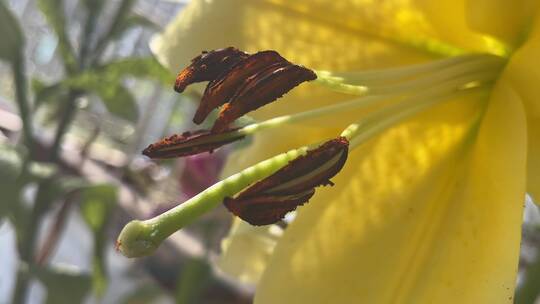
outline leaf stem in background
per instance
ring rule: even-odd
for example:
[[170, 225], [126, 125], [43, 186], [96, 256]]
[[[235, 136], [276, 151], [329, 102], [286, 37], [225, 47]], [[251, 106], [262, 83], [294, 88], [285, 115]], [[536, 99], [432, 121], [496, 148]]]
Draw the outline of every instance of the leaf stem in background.
[[76, 99], [80, 96], [81, 92], [74, 90], [70, 90], [66, 98], [66, 103], [64, 111], [61, 117], [56, 130], [53, 143], [50, 154], [50, 161], [57, 161], [59, 160], [61, 144], [64, 136], [68, 129], [72, 121], [75, 116], [77, 108], [76, 107]]
[[54, 179], [52, 178], [40, 182], [38, 188], [33, 208], [32, 208], [28, 224], [25, 231], [20, 235], [18, 235], [18, 246], [19, 258], [23, 263], [19, 262], [19, 266], [14, 294], [13, 293], [12, 303], [17, 304], [22, 303], [26, 303], [26, 299], [28, 292], [28, 287], [31, 276], [29, 270], [34, 264], [34, 254], [38, 229], [40, 226], [42, 218], [49, 206], [47, 194], [47, 189], [50, 188], [52, 183], [54, 183]]
[[76, 196], [76, 192], [71, 192], [73, 193], [68, 194], [61, 206], [55, 218], [52, 226], [49, 230], [46, 237], [43, 245], [37, 255], [35, 259], [37, 265], [42, 266], [46, 263], [48, 259], [53, 252], [56, 247], [59, 240], [65, 224], [69, 210], [70, 210]]
[[16, 283], [14, 293], [12, 299], [12, 304], [22, 304], [26, 303], [26, 292], [30, 278], [29, 269], [28, 265], [24, 264], [23, 265], [19, 265], [17, 273]]
[[92, 52], [93, 57], [91, 61], [92, 65], [98, 64], [100, 59], [108, 44], [109, 43], [129, 12], [131, 12], [131, 9], [136, 2], [133, 0], [122, 0], [118, 7], [116, 12], [113, 18], [112, 24], [108, 30], [97, 42], [94, 51]]
[[81, 45], [79, 57], [79, 69], [84, 70], [90, 61], [88, 60], [89, 54], [91, 50], [93, 36], [96, 29], [96, 23], [105, 1], [94, 1], [94, 7], [88, 8], [88, 14], [84, 30], [82, 34]]
[[32, 115], [31, 117], [30, 105], [28, 100], [27, 89], [27, 80], [25, 74], [25, 64], [23, 54], [17, 56], [12, 65], [13, 76], [15, 85], [16, 95], [16, 100], [19, 110], [22, 122], [23, 122], [23, 128], [24, 140], [29, 151], [32, 152], [33, 144]]

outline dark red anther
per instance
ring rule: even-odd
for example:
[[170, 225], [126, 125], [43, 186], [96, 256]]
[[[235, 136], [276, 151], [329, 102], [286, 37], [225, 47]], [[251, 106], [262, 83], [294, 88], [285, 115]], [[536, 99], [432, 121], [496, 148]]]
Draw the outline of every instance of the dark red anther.
[[235, 94], [240, 86], [250, 77], [258, 73], [262, 70], [277, 63], [281, 63], [285, 64], [289, 62], [274, 51], [261, 51], [241, 60], [220, 77], [215, 79], [208, 84], [196, 113], [193, 119], [194, 124], [201, 124], [211, 111], [228, 102], [231, 97]]
[[303, 193], [290, 195], [276, 196], [262, 196], [246, 198], [245, 199], [239, 198], [235, 199], [231, 198], [225, 198], [224, 204], [230, 212], [241, 218], [252, 225], [261, 226], [275, 223], [282, 219], [287, 213], [292, 211], [307, 202], [314, 195], [315, 191], [313, 188]]
[[314, 188], [323, 185], [333, 185], [330, 179], [340, 171], [346, 162], [348, 151], [348, 140], [342, 136], [327, 142], [292, 161], [284, 167], [273, 174], [249, 187], [234, 198], [225, 198], [224, 205], [234, 214], [253, 225], [265, 225], [277, 222], [296, 207], [305, 203], [313, 196]]
[[177, 92], [181, 93], [189, 85], [193, 83], [205, 81], [210, 81], [215, 79], [223, 73], [228, 71], [235, 64], [248, 57], [249, 55], [233, 47], [230, 47], [222, 49], [214, 50], [209, 52], [205, 52], [191, 60], [191, 65], [180, 72], [177, 77], [174, 88]]
[[313, 80], [317, 78], [316, 74], [311, 70], [301, 66], [292, 64], [288, 62], [279, 62], [267, 67], [256, 74], [246, 79], [236, 92], [227, 105], [221, 111], [218, 118], [215, 122], [212, 131], [217, 132], [227, 129], [229, 124], [233, 121], [247, 113], [263, 106], [281, 97], [290, 90], [303, 82]]
[[245, 135], [238, 133], [236, 128], [217, 133], [206, 130], [200, 130], [192, 132], [185, 132], [180, 135], [173, 135], [148, 146], [142, 153], [147, 156], [153, 159], [163, 159], [180, 157], [198, 154], [204, 152], [210, 152], [224, 145], [241, 139], [245, 137]]

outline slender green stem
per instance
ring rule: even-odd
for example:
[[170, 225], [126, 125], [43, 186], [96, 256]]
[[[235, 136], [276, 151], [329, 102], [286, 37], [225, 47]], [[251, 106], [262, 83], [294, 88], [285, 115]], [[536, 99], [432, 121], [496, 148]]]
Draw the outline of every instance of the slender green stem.
[[17, 272], [16, 283], [12, 299], [12, 304], [23, 304], [27, 302], [26, 299], [27, 294], [26, 291], [29, 283], [30, 277], [29, 271], [28, 269], [28, 265], [24, 264], [19, 264]]
[[21, 236], [19, 236], [18, 245], [19, 257], [22, 263], [19, 267], [17, 277], [15, 289], [12, 300], [12, 303], [26, 303], [26, 301], [28, 286], [31, 276], [28, 269], [34, 265], [34, 254], [36, 243], [37, 234], [43, 217], [49, 206], [49, 198], [47, 194], [54, 180], [48, 179], [39, 184], [33, 208], [32, 209], [28, 221], [28, 225]]
[[163, 240], [189, 223], [203, 214], [214, 208], [222, 202], [224, 198], [232, 196], [244, 189], [251, 184], [268, 176], [274, 173], [298, 157], [307, 153], [309, 147], [305, 146], [273, 157], [248, 168], [221, 181], [208, 188], [194, 197], [172, 209], [151, 219], [144, 221], [133, 220], [125, 226], [119, 235], [117, 243], [119, 249], [126, 257], [138, 257], [151, 254], [160, 244]]
[[71, 123], [74, 118], [77, 111], [76, 104], [76, 99], [80, 96], [81, 92], [72, 90], [70, 90], [67, 95], [65, 103], [65, 107], [57, 127], [55, 134], [53, 143], [50, 154], [50, 159], [53, 161], [57, 161], [60, 157], [60, 151], [63, 138], [65, 134], [68, 130]]
[[84, 70], [89, 62], [89, 54], [91, 49], [93, 36], [96, 29], [96, 23], [105, 1], [94, 1], [94, 7], [89, 8], [88, 14], [81, 40], [81, 45], [79, 59], [79, 69]]
[[12, 66], [13, 73], [16, 92], [16, 99], [20, 114], [23, 125], [24, 138], [26, 145], [30, 152], [32, 152], [33, 145], [33, 141], [32, 118], [30, 107], [27, 94], [27, 79], [25, 75], [25, 67], [24, 58], [21, 56], [17, 56]]
[[131, 11], [131, 9], [135, 3], [135, 0], [122, 0], [119, 5], [114, 15], [112, 23], [110, 27], [106, 33], [98, 40], [94, 49], [91, 60], [92, 64], [97, 64], [106, 48], [108, 44], [114, 37], [118, 30], [121, 25], [125, 20], [126, 15]]

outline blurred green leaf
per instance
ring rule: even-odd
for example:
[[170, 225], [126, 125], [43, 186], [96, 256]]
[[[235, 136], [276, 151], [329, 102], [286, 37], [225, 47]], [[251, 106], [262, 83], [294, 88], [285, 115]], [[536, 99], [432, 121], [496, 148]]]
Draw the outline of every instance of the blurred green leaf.
[[38, 79], [34, 78], [32, 81], [31, 86], [34, 93], [35, 97], [36, 108], [44, 104], [49, 104], [54, 102], [60, 100], [62, 95], [66, 93], [66, 88], [61, 85], [61, 83], [57, 83], [52, 85], [48, 85]]
[[107, 275], [104, 255], [107, 243], [106, 229], [110, 219], [112, 209], [116, 206], [117, 194], [117, 188], [111, 185], [105, 184], [101, 185], [94, 185], [83, 190], [81, 194], [81, 209], [82, 215], [87, 224], [92, 231], [94, 236], [93, 276], [92, 280], [93, 288], [97, 295], [101, 295], [105, 292], [107, 284]]
[[114, 33], [117, 33], [122, 26], [122, 25], [125, 21], [126, 17], [130, 14], [132, 8], [135, 3], [136, 0], [121, 0], [120, 4], [117, 9], [116, 13], [113, 19], [113, 22], [110, 29], [108, 33], [104, 38], [104, 41], [108, 42], [114, 35]]
[[121, 79], [115, 79], [109, 75], [97, 73], [93, 71], [89, 71], [75, 76], [66, 78], [62, 82], [43, 88], [38, 94], [49, 100], [62, 101], [60, 94], [67, 91], [67, 89], [73, 89], [80, 90], [97, 95], [103, 102], [109, 112], [118, 117], [131, 121], [136, 121], [138, 117], [138, 110], [136, 102], [132, 95], [121, 83]]
[[91, 280], [90, 276], [74, 269], [69, 267], [62, 267], [58, 266], [54, 268], [35, 268], [31, 270], [47, 288], [47, 304], [64, 304], [83, 303], [84, 298], [90, 289], [91, 284]]
[[46, 18], [47, 21], [57, 35], [59, 43], [59, 49], [67, 71], [71, 73], [76, 71], [76, 59], [75, 52], [70, 42], [66, 29], [66, 21], [64, 11], [64, 0], [38, 0], [38, 6]]
[[89, 185], [88, 181], [82, 178], [68, 175], [64, 175], [62, 176], [52, 177], [48, 178], [49, 182], [43, 191], [43, 196], [41, 200], [48, 203], [52, 203], [64, 198], [67, 194], [80, 189], [83, 189]]
[[11, 146], [0, 144], [0, 193], [2, 193], [2, 203], [0, 203], [0, 219], [7, 215], [16, 204], [19, 192], [19, 188], [17, 184], [17, 179], [21, 173], [22, 163], [22, 158], [16, 150]]
[[[8, 181], [10, 180], [14, 181], [19, 175], [22, 163], [22, 158], [16, 150], [12, 147], [4, 144], [0, 144], [0, 181]], [[1, 182], [0, 186], [3, 186]]]
[[[55, 174], [57, 174], [59, 170], [58, 166], [56, 164], [39, 162], [30, 162], [28, 168], [28, 172], [33, 181], [38, 181], [50, 178]], [[76, 180], [74, 180], [70, 178], [70, 183], [74, 182]]]
[[93, 90], [101, 99], [109, 112], [114, 115], [132, 122], [136, 122], [138, 118], [138, 108], [135, 99], [129, 91], [119, 83], [102, 83], [93, 88]]
[[82, 190], [81, 197], [81, 209], [83, 217], [88, 225], [94, 233], [98, 233], [103, 230], [112, 209], [116, 205], [117, 195], [117, 190], [114, 186], [106, 184], [100, 185], [93, 185]]
[[196, 258], [189, 260], [182, 270], [176, 291], [176, 304], [183, 304], [200, 303], [199, 298], [201, 292], [209, 281], [211, 268], [205, 260], [201, 258]]
[[128, 31], [137, 27], [145, 27], [157, 30], [159, 30], [160, 26], [147, 18], [143, 16], [139, 15], [130, 15], [125, 18], [111, 33], [111, 39], [119, 39]]
[[150, 283], [146, 283], [141, 285], [136, 288], [130, 293], [123, 297], [118, 303], [125, 304], [137, 304], [154, 303], [158, 302], [157, 299], [164, 295], [164, 290], [155, 284]]
[[85, 6], [87, 10], [88, 10], [90, 15], [93, 14], [98, 14], [102, 7], [105, 2], [104, 0], [83, 0], [82, 2]]
[[101, 55], [113, 38], [114, 34], [118, 32], [122, 25], [127, 15], [130, 13], [131, 9], [135, 3], [135, 0], [121, 0], [121, 1], [112, 19], [112, 23], [107, 32], [97, 41], [96, 46], [93, 53], [94, 59], [93, 61], [96, 62], [100, 59]]
[[156, 80], [165, 85], [168, 86], [174, 83], [175, 77], [168, 69], [163, 66], [153, 57], [129, 57], [119, 60], [110, 62], [102, 65], [95, 69], [95, 72], [101, 75], [104, 75], [113, 79], [119, 79], [127, 75], [133, 76], [139, 78], [144, 78]]
[[0, 36], [2, 40], [0, 44], [0, 59], [6, 60], [12, 62], [21, 57], [21, 52], [24, 40], [23, 35], [21, 29], [17, 20], [10, 11], [7, 7], [5, 2], [0, 1]]
[[140, 58], [134, 57], [110, 62], [82, 73], [67, 78], [60, 82], [48, 86], [37, 80], [32, 81], [36, 94], [36, 100], [42, 100], [41, 103], [49, 101], [58, 101], [62, 99], [59, 97], [69, 89], [77, 89], [96, 94], [100, 97], [111, 114], [132, 121], [136, 121], [138, 116], [138, 110], [136, 102], [131, 93], [121, 84], [125, 76], [131, 76], [139, 78], [147, 78], [159, 81], [160, 83], [168, 85], [174, 82], [174, 76], [153, 57]]

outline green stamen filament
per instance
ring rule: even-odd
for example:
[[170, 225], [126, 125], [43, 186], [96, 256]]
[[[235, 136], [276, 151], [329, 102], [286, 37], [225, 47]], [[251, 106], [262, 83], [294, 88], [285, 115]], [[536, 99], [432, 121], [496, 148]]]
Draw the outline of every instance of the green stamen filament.
[[[296, 123], [325, 115], [333, 114], [349, 110], [365, 108], [375, 105], [378, 101], [387, 100], [391, 98], [403, 98], [407, 94], [395, 94], [389, 90], [382, 90], [376, 95], [362, 97], [348, 101], [316, 109], [295, 114], [277, 117], [258, 123], [248, 125], [238, 130], [239, 133], [247, 135], [269, 128], [277, 127], [286, 124]], [[445, 82], [435, 82], [434, 84], [429, 81], [429, 86], [422, 89], [415, 89], [409, 93], [414, 93], [411, 98], [416, 100], [429, 99], [431, 95], [438, 92], [442, 94], [446, 94], [457, 89], [461, 86], [465, 86], [474, 83], [477, 85], [493, 80], [497, 75], [495, 68], [494, 70], [482, 71], [470, 74], [466, 74], [450, 79]], [[404, 90], [404, 87], [395, 87], [396, 91]], [[420, 94], [416, 92], [424, 92]]]
[[408, 98], [401, 102], [391, 107], [375, 112], [348, 126], [340, 135], [350, 139], [349, 150], [352, 150], [368, 140], [379, 134], [394, 125], [439, 103], [452, 99], [467, 95], [472, 91], [482, 87], [472, 87], [463, 89], [451, 91], [446, 91], [446, 94], [440, 91], [436, 92], [433, 91], [423, 96], [419, 96]]
[[413, 76], [417, 77], [439, 71], [449, 67], [461, 66], [464, 64], [479, 62], [504, 62], [501, 58], [496, 56], [484, 54], [475, 54], [471, 55], [459, 56], [427, 63], [408, 65], [403, 67], [393, 68], [354, 72], [336, 72], [320, 71], [316, 74], [336, 80], [346, 81], [350, 83], [362, 83], [372, 81], [392, 81]]
[[344, 93], [354, 95], [379, 94], [389, 92], [395, 94], [413, 91], [429, 87], [442, 81], [447, 81], [461, 76], [478, 72], [488, 72], [495, 74], [497, 70], [503, 67], [504, 63], [503, 59], [490, 55], [471, 55], [469, 56], [452, 58], [429, 64], [410, 67], [367, 72], [332, 74], [328, 72], [318, 72], [317, 82], [333, 90]]

